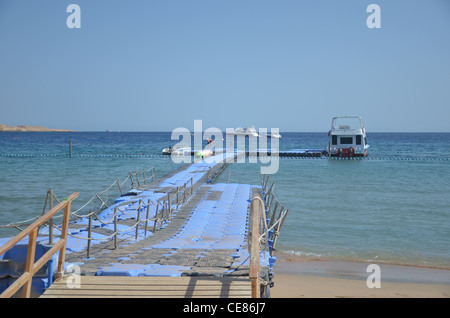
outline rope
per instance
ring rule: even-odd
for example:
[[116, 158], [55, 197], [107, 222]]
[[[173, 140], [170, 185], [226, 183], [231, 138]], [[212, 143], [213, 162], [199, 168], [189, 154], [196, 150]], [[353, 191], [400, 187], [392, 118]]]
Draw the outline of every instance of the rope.
[[[268, 179], [262, 178], [262, 184], [263, 193], [265, 197], [266, 203], [270, 205], [267, 207], [263, 200], [259, 197], [255, 197], [262, 201], [264, 207], [269, 209], [268, 213], [270, 213], [273, 205], [275, 203], [274, 209], [279, 206], [280, 210], [278, 218], [275, 220], [272, 219], [277, 216], [274, 213], [278, 211], [273, 211], [273, 215], [271, 215], [270, 225], [264, 220], [263, 224], [264, 224], [266, 231], [260, 236], [259, 240], [260, 244], [262, 244], [268, 247], [268, 243], [269, 237], [268, 232], [272, 231], [271, 237], [272, 239], [272, 249], [275, 249], [276, 238], [279, 236], [281, 226], [289, 210], [284, 207], [278, 200], [273, 190], [274, 182], [270, 187], [269, 192], [266, 192], [266, 188]], [[262, 241], [267, 234], [265, 242]], [[265, 185], [263, 182], [266, 182]]]
[[[70, 236], [77, 239], [86, 240], [107, 240], [120, 233], [128, 232], [129, 231], [137, 226], [141, 223], [144, 223], [150, 221], [154, 221], [158, 219], [156, 218], [147, 218], [145, 219], [138, 219], [134, 224], [130, 226], [126, 229], [120, 230], [118, 230], [114, 232], [110, 235], [105, 237], [99, 238], [80, 237], [76, 235], [69, 233], [67, 234]], [[99, 222], [105, 225], [109, 224], [114, 219], [117, 214], [117, 212], [120, 212], [125, 215], [131, 215], [129, 214], [123, 213], [123, 212], [115, 208], [115, 212], [113, 216], [109, 222], [103, 222], [99, 219], [97, 214], [94, 211], [87, 215], [87, 216], [94, 215]], [[61, 228], [54, 224], [53, 223], [53, 227], [62, 232]], [[133, 212], [137, 211], [137, 209], [136, 208]]]
[[[165, 214], [163, 212], [167, 207], [167, 201], [158, 202], [148, 199], [147, 202], [140, 200], [139, 201], [139, 205], [130, 212], [126, 212], [118, 207], [123, 205], [129, 206], [135, 204], [138, 200], [134, 199], [123, 203], [114, 208], [114, 213], [111, 219], [105, 222], [100, 219], [96, 211], [92, 211], [85, 215], [79, 215], [76, 213], [85, 207], [98, 195], [96, 194], [81, 208], [70, 214], [76, 217], [81, 218], [90, 217], [94, 216], [98, 222], [104, 225], [110, 224], [113, 220], [117, 220], [116, 218], [119, 213], [128, 216], [135, 214], [137, 211], [137, 220], [133, 225], [129, 226], [125, 229], [115, 231], [111, 234], [100, 238], [86, 237], [81, 237], [75, 234], [68, 233], [69, 236], [77, 239], [91, 241], [93, 240], [104, 241], [116, 236], [120, 233], [125, 233], [135, 228], [137, 233], [129, 234], [131, 236], [135, 236], [137, 240], [139, 229], [139, 224], [144, 223], [147, 225], [148, 221], [153, 221], [160, 226], [171, 217], [172, 212], [175, 208]], [[144, 219], [141, 218], [140, 213], [142, 210], [149, 209], [152, 204], [156, 206], [155, 214]], [[185, 194], [187, 190], [189, 195], [191, 189], [186, 187], [188, 182], [184, 186], [177, 189], [177, 193], [182, 192], [182, 188]], [[62, 229], [55, 224], [52, 224], [53, 227], [62, 232]], [[147, 171], [152, 171], [152, 181], [154, 178], [154, 167]], [[63, 200], [70, 202], [70, 201], [67, 197]], [[102, 202], [102, 207], [106, 204], [99, 198]], [[7, 226], [13, 226], [11, 223]], [[107, 192], [105, 191], [99, 192], [101, 193]], [[108, 190], [112, 187], [110, 186], [107, 190]], [[161, 202], [161, 209], [159, 208]], [[147, 230], [146, 226], [145, 233]], [[144, 173], [146, 170], [143, 170]]]
[[[110, 190], [118, 181], [114, 181], [109, 187], [102, 191], [94, 195], [83, 205], [75, 211], [71, 211], [71, 215], [79, 218], [88, 217], [91, 213], [84, 215], [79, 215], [78, 213], [89, 205], [93, 200], [97, 198], [102, 201], [101, 207], [100, 205], [99, 211], [107, 204], [97, 194], [103, 194]], [[4, 225], [0, 225], [0, 228], [16, 228], [20, 230], [19, 225], [29, 225], [35, 220], [39, 217], [34, 217], [23, 221], [19, 221], [11, 223]], [[142, 173], [148, 172], [153, 172], [154, 168], [152, 166], [149, 170], [144, 170], [138, 172]], [[121, 186], [131, 177], [128, 175], [120, 185]], [[67, 197], [61, 201], [67, 201], [68, 203], [72, 203]], [[59, 203], [61, 202], [53, 192], [54, 197]], [[54, 216], [53, 219], [62, 217], [62, 215]], [[5, 154], [0, 154], [0, 157], [5, 157]], [[20, 154], [16, 154], [12, 156], [21, 156]], [[152, 173], [152, 177], [151, 178], [153, 182], [154, 177]], [[23, 155], [28, 157], [33, 155]], [[100, 222], [102, 221], [97, 218]]]
[[[364, 157], [334, 157], [328, 158], [327, 154], [316, 157], [311, 156], [281, 155], [276, 156], [280, 159], [313, 159], [348, 160], [381, 160], [410, 161], [450, 161], [450, 157], [441, 157], [443, 158], [435, 157], [428, 158], [412, 157], [370, 157], [372, 156]], [[127, 154], [72, 154], [71, 157], [89, 158], [156, 158], [160, 158], [171, 159], [171, 156], [158, 154], [141, 154], [137, 155]], [[25, 158], [36, 157], [70, 157], [70, 155], [66, 154], [40, 154], [0, 153], [0, 157], [21, 157]], [[245, 156], [251, 158], [264, 158], [269, 159], [273, 156]]]
[[0, 225], [0, 228], [17, 227], [20, 225], [29, 225], [33, 223], [33, 222], [39, 218], [39, 217], [36, 216], [29, 219], [21, 221], [19, 221], [15, 223], [11, 223], [4, 225]]
[[140, 154], [136, 155], [130, 154], [71, 154], [73, 155], [65, 154], [32, 154], [10, 153], [0, 153], [0, 157], [27, 157], [25, 158], [34, 157], [54, 157], [58, 158], [63, 157], [71, 157], [94, 158], [109, 158], [107, 157], [114, 158], [164, 158], [171, 159], [171, 156], [154, 154]]

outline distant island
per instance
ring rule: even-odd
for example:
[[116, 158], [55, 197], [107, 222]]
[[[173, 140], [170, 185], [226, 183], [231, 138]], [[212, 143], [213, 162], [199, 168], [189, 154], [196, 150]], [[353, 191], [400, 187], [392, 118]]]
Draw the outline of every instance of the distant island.
[[9, 126], [5, 124], [0, 124], [0, 133], [1, 131], [20, 132], [71, 132], [74, 130], [57, 129], [53, 129], [40, 126], [21, 125], [17, 126]]

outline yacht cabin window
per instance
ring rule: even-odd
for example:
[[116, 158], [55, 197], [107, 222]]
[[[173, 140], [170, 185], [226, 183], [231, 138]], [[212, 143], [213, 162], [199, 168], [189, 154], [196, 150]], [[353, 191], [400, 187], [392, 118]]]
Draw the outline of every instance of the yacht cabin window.
[[356, 135], [356, 145], [361, 145], [362, 137], [362, 135]]
[[343, 144], [353, 144], [353, 137], [342, 137], [340, 138], [340, 142], [341, 146]]
[[332, 145], [337, 145], [337, 136], [336, 135], [332, 135]]

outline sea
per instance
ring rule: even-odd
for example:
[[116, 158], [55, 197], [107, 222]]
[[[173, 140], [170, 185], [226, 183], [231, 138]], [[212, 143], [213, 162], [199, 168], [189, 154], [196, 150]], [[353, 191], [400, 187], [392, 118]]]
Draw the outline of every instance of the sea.
[[[277, 199], [289, 211], [280, 233], [276, 246], [276, 250], [315, 259], [354, 260], [450, 269], [450, 133], [369, 133], [367, 139], [370, 146], [368, 158], [356, 160], [330, 160], [326, 158], [279, 158], [278, 172], [269, 176], [268, 185], [273, 183]], [[10, 237], [43, 213], [47, 191], [51, 188], [59, 201], [74, 192], [79, 192], [79, 196], [72, 204], [72, 210], [80, 211], [102, 204], [96, 193], [106, 202], [120, 196], [118, 182], [125, 188], [130, 186], [130, 175], [149, 178], [153, 166], [158, 178], [178, 168], [180, 164], [161, 154], [162, 149], [178, 142], [171, 139], [171, 132], [0, 132], [0, 238]], [[241, 163], [234, 162], [225, 169], [215, 182], [261, 184], [261, 167], [269, 164], [254, 158]], [[280, 150], [305, 149], [326, 149], [328, 141], [327, 133], [281, 132], [282, 138], [278, 140]]]

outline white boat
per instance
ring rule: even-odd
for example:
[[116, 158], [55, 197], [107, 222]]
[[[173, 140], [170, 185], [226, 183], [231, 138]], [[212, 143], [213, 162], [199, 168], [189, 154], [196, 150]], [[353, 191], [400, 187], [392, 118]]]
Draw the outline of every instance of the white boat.
[[280, 139], [281, 137], [281, 135], [277, 132], [270, 132], [272, 133], [268, 136], [271, 138], [273, 138]]
[[192, 151], [190, 146], [177, 145], [173, 147], [168, 147], [163, 149], [162, 152], [163, 155], [167, 155], [184, 156], [191, 156]]
[[258, 137], [258, 132], [257, 134], [256, 130], [254, 126], [252, 126], [246, 129], [246, 131], [247, 135], [251, 136]]
[[345, 116], [341, 117], [333, 117], [331, 127], [331, 129], [328, 134], [330, 138], [329, 143], [329, 153], [331, 157], [366, 157], [368, 152], [369, 145], [367, 144], [366, 131], [362, 118], [359, 116]]
[[231, 134], [238, 136], [251, 136], [258, 137], [258, 134], [254, 126], [252, 126], [246, 129], [245, 129], [241, 127], [236, 128]]
[[246, 135], [246, 131], [243, 129], [245, 128], [239, 127], [235, 129], [233, 134], [236, 135]]
[[259, 136], [267, 136], [265, 137], [279, 139], [282, 137], [278, 132], [271, 132], [261, 133], [261, 132], [260, 130]]

